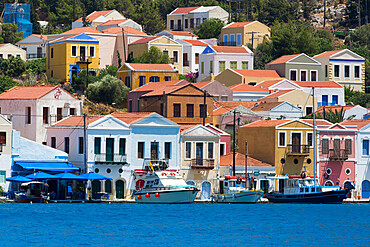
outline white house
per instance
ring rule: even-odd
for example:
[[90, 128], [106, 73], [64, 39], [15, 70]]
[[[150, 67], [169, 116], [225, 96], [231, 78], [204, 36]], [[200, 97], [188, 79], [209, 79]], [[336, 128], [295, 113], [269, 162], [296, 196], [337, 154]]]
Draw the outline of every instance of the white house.
[[244, 46], [235, 47], [223, 46], [207, 46], [204, 50], [199, 57], [199, 75], [196, 81], [201, 81], [208, 77], [212, 75], [216, 76], [222, 72], [227, 69], [246, 69], [251, 70], [253, 69], [254, 55], [252, 51], [248, 48]]
[[352, 87], [355, 91], [361, 91], [362, 87], [365, 83], [365, 59], [357, 54], [347, 49], [341, 49], [343, 50], [330, 51], [324, 52], [313, 57], [316, 60], [320, 62], [325, 75], [325, 80], [332, 80], [344, 86], [348, 86]]
[[26, 58], [29, 59], [37, 59], [41, 58], [46, 57], [46, 53], [47, 35], [43, 35], [33, 34], [15, 44], [19, 47], [26, 51]]
[[348, 128], [352, 127], [357, 128], [357, 133], [355, 146], [356, 150], [356, 160], [357, 160], [355, 180], [356, 191], [359, 191], [358, 197], [359, 196], [364, 199], [370, 199], [370, 120], [369, 119], [365, 120], [347, 120], [340, 123], [342, 125]]
[[[115, 10], [104, 10], [102, 11], [95, 11], [86, 16], [86, 21], [90, 21], [91, 22], [90, 27], [95, 28], [97, 28], [97, 26], [110, 20], [118, 20], [127, 19], [121, 14]], [[80, 18], [73, 22], [72, 23], [72, 29], [78, 27], [83, 27], [83, 17], [80, 17]]]
[[19, 57], [24, 60], [26, 60], [26, 52], [25, 50], [14, 45], [10, 43], [6, 43], [8, 44], [0, 44], [0, 58], [7, 59], [8, 59], [13, 56], [14, 57]]
[[179, 147], [180, 137], [179, 131], [180, 126], [156, 113], [115, 113], [105, 116], [90, 116], [86, 118], [87, 125], [86, 130], [87, 139], [86, 152], [86, 167], [84, 161], [84, 139], [83, 116], [72, 116], [56, 123], [48, 129], [48, 145], [58, 149], [68, 151], [70, 162], [85, 171], [92, 171], [109, 177], [113, 179], [113, 184], [107, 181], [102, 184], [96, 181], [96, 188], [102, 188], [106, 192], [112, 193], [115, 198], [122, 199], [130, 196], [132, 191], [135, 187], [135, 178], [133, 175], [136, 169], [143, 169], [144, 166], [148, 166], [150, 160], [167, 160], [170, 168], [179, 169], [180, 161]]
[[141, 25], [134, 21], [130, 19], [119, 19], [117, 20], [109, 20], [97, 26], [97, 30], [102, 31], [109, 28], [114, 27], [130, 27], [142, 32], [143, 30]]
[[12, 156], [11, 158], [12, 150], [12, 123], [2, 115], [0, 115], [0, 185], [6, 192], [8, 189], [8, 183], [6, 183], [6, 177], [10, 177], [11, 175], [11, 170]]
[[320, 107], [319, 111], [322, 116], [323, 114], [324, 108], [326, 112], [330, 111], [334, 112], [336, 111], [338, 112], [343, 111], [344, 113], [344, 119], [347, 119], [351, 117], [354, 120], [359, 120], [364, 119], [364, 115], [369, 113], [370, 111], [366, 108], [359, 105], [348, 105], [344, 106], [330, 106]]
[[191, 72], [198, 72], [199, 70], [199, 57], [200, 55], [208, 45], [208, 44], [204, 42], [199, 40], [183, 39], [177, 39], [176, 41], [181, 44], [182, 44], [183, 48], [183, 73], [185, 74]]
[[269, 90], [264, 88], [259, 87], [246, 84], [238, 84], [236, 85], [228, 87], [232, 90], [233, 94], [233, 100], [236, 101], [257, 101], [257, 100], [266, 96], [269, 95]]
[[193, 40], [197, 40], [198, 38], [199, 37], [190, 32], [186, 31], [178, 31], [164, 30], [156, 34], [156, 36], [166, 36], [174, 40], [182, 39]]
[[270, 118], [271, 119], [277, 119], [281, 118], [288, 119], [298, 119], [304, 116], [305, 115], [303, 111], [299, 107], [295, 106], [288, 102], [262, 102], [250, 109], [264, 119]]
[[70, 115], [82, 115], [82, 102], [66, 91], [58, 86], [36, 86], [28, 87], [16, 86], [0, 94], [0, 107], [1, 113], [9, 119], [13, 124], [13, 128], [21, 133], [21, 136], [40, 143], [46, 143], [46, 127]]

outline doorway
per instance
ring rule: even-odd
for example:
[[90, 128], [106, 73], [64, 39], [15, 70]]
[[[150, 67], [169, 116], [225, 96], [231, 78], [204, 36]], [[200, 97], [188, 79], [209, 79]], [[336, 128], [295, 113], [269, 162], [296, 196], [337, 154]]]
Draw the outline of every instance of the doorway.
[[158, 160], [158, 153], [159, 143], [157, 142], [151, 142], [151, 160]]
[[300, 153], [301, 137], [301, 133], [292, 133], [292, 152], [295, 153]]
[[362, 193], [361, 197], [364, 198], [369, 198], [370, 196], [370, 182], [368, 180], [364, 180], [362, 183]]
[[207, 181], [205, 181], [202, 183], [201, 198], [203, 200], [209, 200], [211, 195], [211, 183]]
[[124, 189], [125, 185], [124, 187], [125, 184], [123, 180], [117, 180], [116, 183], [116, 198], [119, 199], [124, 199]]
[[196, 143], [196, 165], [203, 165], [203, 143]]
[[96, 196], [98, 192], [101, 192], [101, 182], [98, 180], [93, 180], [92, 183], [92, 197], [93, 199], [97, 199]]

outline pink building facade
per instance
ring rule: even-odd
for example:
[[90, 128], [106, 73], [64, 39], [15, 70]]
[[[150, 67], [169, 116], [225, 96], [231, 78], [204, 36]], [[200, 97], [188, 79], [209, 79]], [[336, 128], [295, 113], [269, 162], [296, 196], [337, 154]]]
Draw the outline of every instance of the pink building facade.
[[230, 152], [231, 152], [231, 138], [230, 134], [229, 134], [214, 126], [210, 124], [206, 124], [206, 127], [214, 131], [220, 135], [220, 156], [227, 154]]
[[356, 138], [355, 138], [357, 129], [353, 128], [347, 128], [339, 124], [335, 124], [330, 126], [318, 126], [318, 136], [319, 140], [318, 151], [318, 160], [319, 170], [320, 184], [326, 186], [337, 185], [344, 187], [347, 182], [355, 181], [356, 161], [355, 154], [356, 150], [355, 148]]

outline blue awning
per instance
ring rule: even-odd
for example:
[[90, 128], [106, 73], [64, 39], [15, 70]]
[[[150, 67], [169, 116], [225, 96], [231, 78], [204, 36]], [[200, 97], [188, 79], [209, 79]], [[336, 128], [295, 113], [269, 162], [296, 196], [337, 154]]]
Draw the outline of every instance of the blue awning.
[[48, 171], [63, 172], [74, 172], [79, 171], [79, 168], [78, 168], [71, 163], [69, 162], [17, 162], [14, 164], [16, 164], [22, 167], [23, 169], [28, 170]]

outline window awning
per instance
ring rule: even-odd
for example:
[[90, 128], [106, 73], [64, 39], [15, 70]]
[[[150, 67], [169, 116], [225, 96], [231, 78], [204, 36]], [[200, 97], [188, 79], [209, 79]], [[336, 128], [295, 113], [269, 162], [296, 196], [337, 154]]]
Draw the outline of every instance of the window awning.
[[74, 172], [79, 171], [79, 168], [78, 168], [71, 163], [69, 162], [17, 162], [14, 164], [16, 164], [22, 167], [23, 169], [28, 170], [50, 171], [61, 172]]

